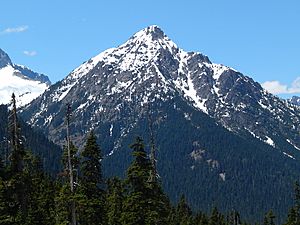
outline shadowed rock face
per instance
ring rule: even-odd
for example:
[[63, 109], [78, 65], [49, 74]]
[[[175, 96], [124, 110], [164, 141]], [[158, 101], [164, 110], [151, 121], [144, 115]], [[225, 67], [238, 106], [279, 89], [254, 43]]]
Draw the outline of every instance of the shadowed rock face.
[[299, 106], [300, 106], [300, 97], [298, 96], [293, 96], [289, 101], [293, 104]]
[[12, 64], [11, 60], [7, 54], [8, 53], [5, 53], [0, 47], [0, 68], [2, 68], [8, 65], [11, 65]]

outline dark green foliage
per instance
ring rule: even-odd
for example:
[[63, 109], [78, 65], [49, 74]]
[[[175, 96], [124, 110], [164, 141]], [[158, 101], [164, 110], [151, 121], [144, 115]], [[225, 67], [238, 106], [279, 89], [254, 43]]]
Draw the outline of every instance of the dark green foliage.
[[209, 221], [209, 225], [226, 225], [225, 223], [224, 216], [220, 213], [216, 207], [214, 207], [211, 213], [211, 215]]
[[237, 211], [233, 210], [229, 213], [229, 214], [227, 218], [227, 223], [230, 225], [239, 225], [243, 224], [241, 222], [240, 214]]
[[68, 225], [71, 220], [70, 209], [70, 205], [72, 201], [74, 198], [70, 190], [70, 187], [68, 183], [66, 183], [62, 185], [58, 185], [60, 186], [57, 191], [55, 197], [55, 224], [58, 225]]
[[27, 212], [26, 217], [23, 224], [34, 225], [42, 224], [49, 225], [53, 224], [55, 214], [54, 213], [54, 206], [55, 208], [54, 200], [55, 190], [53, 182], [44, 174], [42, 166], [40, 161], [30, 153], [27, 153], [25, 158], [24, 171], [23, 171], [25, 178], [26, 189], [27, 201]]
[[0, 224], [13, 224], [36, 225], [40, 224], [43, 225], [48, 225], [53, 224], [54, 216], [54, 186], [51, 180], [45, 176], [42, 170], [42, 167], [38, 159], [28, 152], [26, 152], [23, 161], [23, 169], [16, 174], [11, 173], [0, 181], [0, 196], [1, 200], [0, 207]]
[[8, 202], [6, 198], [7, 198], [7, 196], [5, 190], [5, 184], [1, 176], [0, 178], [0, 224], [2, 225], [7, 224], [11, 224], [12, 220], [12, 218], [9, 214]]
[[[78, 154], [78, 149], [76, 147], [73, 143], [74, 142], [70, 142], [70, 147], [71, 163], [74, 171], [75, 173], [78, 169], [79, 164], [80, 160]], [[67, 146], [65, 146], [63, 147], [62, 162], [63, 168], [65, 173], [68, 173], [69, 168], [68, 167], [68, 151]], [[66, 176], [68, 175], [66, 174], [62, 174]]]
[[[58, 188], [55, 197], [55, 216], [56, 214], [55, 220], [55, 224], [59, 225], [60, 224], [69, 224], [71, 220], [71, 204], [75, 203], [76, 206], [76, 199], [79, 199], [78, 198], [75, 193], [72, 193], [70, 187], [70, 183], [69, 170], [67, 156], [68, 155], [67, 151], [68, 151], [66, 146], [64, 146], [64, 150], [62, 156], [63, 171], [59, 174], [59, 178], [60, 182], [58, 185]], [[71, 141], [70, 145], [71, 165], [72, 163], [73, 172], [78, 173], [79, 159], [78, 153], [77, 155], [78, 150], [72, 142]], [[78, 182], [77, 178], [74, 182]], [[77, 188], [75, 188], [75, 192], [77, 191]]]
[[81, 171], [82, 175], [80, 181], [82, 186], [83, 186], [90, 191], [85, 194], [93, 196], [92, 195], [94, 190], [98, 190], [103, 181], [101, 167], [100, 161], [102, 160], [101, 151], [97, 143], [96, 137], [94, 133], [92, 131], [88, 137], [86, 144], [81, 154], [82, 159], [81, 166]]
[[190, 208], [185, 199], [184, 195], [182, 195], [176, 207], [171, 216], [171, 224], [178, 225], [189, 225], [193, 224], [192, 221], [193, 220], [191, 208]]
[[[20, 154], [12, 157], [12, 162], [4, 165], [0, 159], [0, 224], [44, 225], [69, 225], [71, 220], [70, 205], [75, 202], [78, 224], [95, 225], [195, 225], [246, 225], [241, 219], [237, 211], [231, 211], [226, 217], [215, 206], [212, 210], [210, 215], [204, 212], [193, 213], [191, 208], [187, 202], [194, 202], [193, 195], [203, 194], [207, 199], [202, 200], [211, 202], [212, 197], [216, 198], [214, 202], [224, 210], [224, 205], [231, 204], [224, 198], [220, 198], [215, 194], [226, 193], [231, 200], [236, 193], [233, 189], [227, 181], [234, 181], [234, 176], [244, 182], [240, 188], [255, 187], [260, 185], [254, 183], [257, 177], [253, 177], [249, 180], [246, 175], [239, 173], [238, 169], [242, 168], [251, 173], [254, 163], [264, 163], [256, 158], [251, 158], [250, 150], [239, 137], [232, 136], [230, 140], [225, 140], [220, 131], [216, 127], [210, 128], [209, 123], [201, 122], [208, 134], [200, 130], [198, 135], [188, 131], [178, 138], [176, 132], [166, 136], [173, 136], [169, 141], [164, 134], [158, 137], [160, 149], [164, 149], [172, 139], [177, 150], [164, 155], [163, 151], [158, 151], [158, 171], [162, 176], [162, 181], [166, 189], [175, 193], [175, 199], [179, 201], [176, 206], [172, 207], [161, 186], [160, 179], [156, 180], [149, 179], [152, 166], [141, 138], [137, 138], [135, 143], [131, 145], [133, 160], [127, 171], [126, 180], [115, 178], [108, 180], [106, 190], [105, 188], [101, 165], [102, 160], [101, 151], [93, 131], [89, 136], [80, 156], [76, 147], [71, 143], [71, 151], [73, 170], [77, 172], [75, 191], [71, 194], [67, 167], [61, 175], [59, 182], [55, 183], [44, 174], [43, 169], [44, 164], [30, 153], [25, 151], [26, 143], [19, 142], [18, 149]], [[299, 183], [295, 184], [295, 203], [288, 215], [286, 225], [300, 225], [300, 192]], [[205, 157], [209, 159], [219, 159], [223, 157], [227, 160], [233, 160], [238, 164], [230, 168], [212, 167], [208, 165]], [[220, 152], [221, 146], [213, 140], [206, 143], [201, 142], [202, 136], [209, 135], [214, 132], [218, 133], [221, 143], [226, 143], [228, 153]], [[212, 155], [202, 155], [203, 161], [198, 161], [191, 158], [190, 152], [202, 147], [205, 149], [215, 147], [210, 153]], [[180, 129], [183, 122], [178, 114], [170, 114], [174, 123], [167, 123], [160, 127], [162, 133], [166, 131], [164, 126], [171, 126], [176, 130]], [[251, 193], [239, 202], [239, 210], [250, 202], [250, 197], [264, 201], [266, 196], [254, 193], [252, 189], [247, 190]], [[275, 225], [275, 216], [271, 210], [263, 219], [263, 225]], [[240, 162], [233, 152], [238, 148], [249, 156]], [[187, 198], [178, 195], [178, 190], [194, 187]], [[200, 141], [186, 150], [182, 142], [187, 139]], [[196, 173], [192, 174], [198, 179], [199, 183], [191, 183], [191, 177], [188, 172], [191, 168]], [[220, 179], [219, 173], [224, 169], [228, 174], [225, 180]], [[174, 176], [173, 180], [168, 180], [166, 168], [170, 170]], [[261, 213], [265, 212], [264, 205], [258, 204], [257, 208], [252, 208], [253, 212], [262, 207]], [[277, 165], [271, 165], [271, 171], [277, 171]], [[188, 160], [190, 166], [182, 165], [183, 160]], [[178, 176], [186, 178], [176, 183]], [[66, 158], [63, 154], [63, 164], [66, 165]], [[209, 176], [211, 180], [206, 180], [207, 174], [215, 176]], [[261, 147], [254, 140], [253, 145]], [[128, 162], [132, 159], [126, 155], [126, 159]], [[272, 181], [271, 176], [267, 176], [267, 180]], [[278, 178], [273, 176], [276, 185]], [[267, 156], [264, 151], [260, 156]], [[162, 163], [166, 163], [166, 167], [162, 167]], [[276, 155], [271, 161], [276, 161]], [[283, 174], [278, 174], [280, 179]], [[22, 136], [21, 132], [16, 136]], [[225, 154], [231, 154], [230, 158]], [[198, 201], [196, 205], [203, 203]], [[170, 157], [171, 161], [165, 159]], [[123, 154], [128, 154], [125, 150]], [[114, 166], [118, 165], [117, 161]]]
[[144, 149], [144, 145], [142, 139], [138, 137], [133, 145], [130, 146], [133, 151], [134, 160], [129, 168], [127, 173], [126, 186], [127, 190], [126, 197], [124, 203], [124, 210], [122, 214], [122, 225], [131, 225], [146, 224], [147, 216], [147, 198], [146, 198], [148, 190], [147, 183], [149, 176], [150, 166], [150, 162], [148, 158]]
[[300, 225], [300, 187], [298, 181], [295, 182], [294, 191], [294, 204], [290, 209], [288, 214], [287, 221], [285, 224], [286, 225]]
[[296, 211], [294, 207], [292, 207], [289, 211], [287, 221], [285, 224], [286, 225], [299, 225], [299, 223], [297, 223], [297, 216], [298, 218]]
[[[54, 144], [46, 138], [43, 132], [34, 130], [27, 124], [20, 119], [18, 120], [19, 124], [22, 131], [21, 137], [25, 137], [26, 142], [24, 142], [24, 148], [32, 150], [32, 152], [40, 158], [44, 168], [46, 172], [54, 176], [60, 169], [61, 148], [57, 145]], [[8, 160], [9, 146], [9, 136], [8, 121], [9, 113], [8, 109], [6, 105], [0, 105], [0, 155], [6, 165]]]
[[[252, 222], [261, 221], [265, 213], [271, 208], [276, 216], [276, 221], [283, 222], [290, 207], [293, 203], [293, 196], [291, 192], [294, 181], [300, 178], [300, 165], [297, 160], [293, 160], [288, 157], [284, 157], [282, 152], [260, 141], [249, 134], [246, 138], [236, 135], [216, 124], [214, 120], [202, 113], [193, 109], [176, 97], [164, 103], [158, 102], [152, 104], [154, 113], [153, 118], [156, 118], [155, 135], [157, 149], [157, 166], [164, 192], [168, 195], [172, 203], [176, 204], [183, 192], [192, 209], [196, 211], [201, 210], [206, 213], [210, 211], [213, 206], [217, 206], [220, 212], [227, 212], [233, 209], [239, 212], [242, 218]], [[144, 120], [140, 119], [131, 129], [129, 134], [123, 137], [119, 133], [122, 126], [121, 122], [114, 123], [113, 134], [120, 147], [115, 150], [113, 154], [103, 159], [103, 172], [106, 177], [116, 176], [125, 177], [124, 172], [131, 162], [130, 151], [126, 148], [137, 134], [148, 138], [147, 119], [146, 115]], [[106, 123], [98, 127], [97, 133], [104, 133], [100, 137], [104, 155], [108, 155], [113, 147], [113, 137], [108, 137], [110, 124]], [[299, 157], [300, 151], [295, 152], [291, 146], [289, 150], [296, 159]], [[225, 172], [225, 181], [221, 176]], [[145, 143], [151, 142], [145, 138]], [[186, 119], [185, 115], [192, 119]], [[193, 151], [197, 157], [193, 157]], [[288, 149], [287, 146], [281, 149]]]
[[127, 177], [125, 181], [126, 187], [126, 195], [123, 206], [122, 220], [122, 224], [126, 225], [149, 224], [167, 224], [168, 206], [168, 202], [161, 189], [159, 184], [155, 181], [150, 183], [149, 177], [151, 169], [152, 169], [150, 161], [145, 151], [143, 141], [141, 138], [137, 137], [135, 143], [130, 146], [133, 152], [134, 159], [132, 163], [128, 169]]
[[275, 217], [271, 209], [265, 216], [264, 218], [263, 225], [275, 225], [275, 221], [274, 223]]
[[199, 212], [195, 215], [195, 216], [193, 220], [193, 223], [191, 224], [198, 225], [207, 225], [209, 224], [209, 220], [207, 215], [205, 213]]
[[116, 178], [112, 178], [107, 181], [107, 194], [106, 201], [107, 221], [108, 225], [121, 225], [121, 217], [123, 208], [124, 196], [124, 187], [123, 182], [119, 179], [115, 177]]
[[78, 206], [79, 222], [80, 224], [95, 225], [106, 224], [105, 221], [104, 192], [101, 188], [103, 181], [100, 162], [102, 158], [100, 149], [97, 143], [96, 137], [92, 131], [87, 139], [86, 144], [81, 154], [82, 159], [81, 166], [81, 173], [78, 190], [76, 192], [76, 201]]

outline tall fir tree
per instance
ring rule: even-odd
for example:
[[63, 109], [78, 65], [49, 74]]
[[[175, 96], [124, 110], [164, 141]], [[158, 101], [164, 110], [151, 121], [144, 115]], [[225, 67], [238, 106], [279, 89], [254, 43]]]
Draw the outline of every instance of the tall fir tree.
[[127, 173], [126, 186], [126, 196], [123, 209], [122, 216], [122, 224], [130, 225], [147, 224], [145, 225], [167, 224], [167, 215], [168, 214], [166, 197], [164, 195], [158, 183], [154, 182], [150, 180], [150, 171], [152, 170], [151, 163], [144, 148], [143, 140], [139, 137], [137, 137], [135, 143], [130, 146], [133, 151], [134, 160], [128, 169]]
[[81, 154], [81, 166], [80, 170], [81, 174], [77, 196], [78, 207], [80, 224], [93, 225], [97, 225], [106, 224], [104, 203], [105, 196], [103, 188], [103, 182], [101, 164], [102, 157], [100, 147], [98, 146], [96, 137], [93, 131], [89, 134], [85, 146]]
[[146, 224], [146, 218], [147, 212], [148, 202], [146, 197], [148, 193], [148, 184], [147, 182], [149, 178], [149, 174], [151, 167], [151, 165], [144, 148], [143, 140], [138, 136], [136, 140], [130, 147], [133, 151], [134, 160], [128, 169], [127, 174], [126, 185], [127, 191], [127, 195], [124, 202], [124, 210], [122, 214], [122, 225], [133, 225]]
[[8, 204], [10, 208], [9, 211], [10, 216], [15, 223], [21, 223], [26, 217], [27, 210], [26, 187], [26, 183], [23, 171], [24, 165], [24, 159], [25, 153], [24, 142], [23, 138], [21, 134], [21, 130], [20, 125], [18, 120], [16, 102], [15, 96], [16, 95], [12, 94], [11, 109], [9, 116], [9, 127], [8, 127], [10, 138], [10, 147], [9, 166], [8, 173], [9, 179], [7, 182], [7, 186]]

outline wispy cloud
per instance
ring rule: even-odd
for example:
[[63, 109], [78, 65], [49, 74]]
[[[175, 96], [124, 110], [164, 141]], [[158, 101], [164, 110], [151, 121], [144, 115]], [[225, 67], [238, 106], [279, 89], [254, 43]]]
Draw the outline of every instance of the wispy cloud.
[[25, 25], [26, 26], [13, 27], [7, 28], [0, 32], [0, 34], [4, 34], [17, 33], [26, 32], [24, 31], [28, 30], [29, 26]]
[[25, 50], [24, 52], [23, 50], [23, 54], [24, 54], [31, 57], [37, 55], [37, 52], [35, 51], [29, 51]]
[[275, 81], [267, 81], [263, 83], [262, 82], [262, 87], [269, 91], [270, 93], [277, 94], [295, 94], [300, 93], [300, 77], [298, 77], [291, 83], [293, 84], [289, 85], [283, 84], [278, 81], [274, 80]]

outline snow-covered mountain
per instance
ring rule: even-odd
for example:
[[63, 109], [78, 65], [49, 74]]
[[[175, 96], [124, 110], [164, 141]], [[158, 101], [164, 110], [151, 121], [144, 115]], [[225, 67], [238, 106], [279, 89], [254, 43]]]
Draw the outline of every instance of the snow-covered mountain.
[[[157, 98], [164, 100], [169, 99], [178, 94], [191, 103], [196, 108], [212, 117], [229, 130], [238, 133], [248, 133], [261, 140], [275, 147], [276, 143], [274, 139], [281, 137], [300, 147], [299, 129], [299, 109], [295, 106], [284, 101], [264, 90], [259, 83], [229, 67], [211, 62], [208, 57], [200, 53], [192, 52], [186, 52], [180, 48], [166, 36], [158, 26], [151, 26], [133, 35], [126, 43], [116, 48], [111, 48], [92, 58], [69, 74], [65, 79], [51, 87], [46, 93], [34, 102], [28, 109], [31, 113], [29, 120], [33, 125], [45, 128], [51, 133], [51, 125], [55, 120], [55, 116], [49, 109], [56, 105], [61, 109], [68, 102], [74, 103], [75, 114], [81, 115], [88, 110], [95, 119], [85, 121], [82, 125], [82, 131], [87, 132], [101, 114], [107, 113], [111, 115], [117, 113], [111, 112], [121, 108], [123, 104], [135, 101], [142, 105]], [[113, 100], [117, 99], [120, 103], [113, 108], [111, 106]], [[36, 109], [31, 112], [31, 108]]]
[[12, 63], [10, 58], [4, 51], [0, 49], [0, 104], [7, 104], [10, 102], [12, 93], [16, 94], [18, 106], [23, 106], [27, 104], [44, 92], [48, 88], [51, 83], [48, 77], [42, 74], [37, 73], [24, 66], [15, 64]]
[[[229, 67], [211, 62], [207, 56], [196, 52], [186, 52], [169, 39], [158, 26], [150, 26], [133, 35], [128, 41], [116, 48], [109, 49], [92, 58], [74, 70], [63, 80], [51, 86], [40, 96], [23, 109], [22, 117], [33, 126], [43, 129], [48, 136], [57, 143], [64, 142], [66, 132], [64, 122], [66, 104], [70, 102], [72, 109], [71, 133], [73, 142], [81, 147], [87, 134], [92, 128], [99, 137], [105, 156], [104, 162], [106, 175], [123, 174], [130, 161], [130, 155], [127, 147], [135, 135], [141, 135], [148, 141], [147, 123], [148, 113], [152, 114], [159, 152], [158, 157], [158, 168], [163, 181], [164, 187], [174, 200], [178, 199], [181, 193], [185, 194], [195, 207], [208, 208], [219, 200], [225, 204], [219, 208], [230, 210], [234, 207], [250, 218], [271, 208], [278, 212], [285, 211], [292, 200], [289, 192], [294, 179], [300, 178], [300, 166], [297, 162], [300, 158], [300, 139], [299, 134], [300, 108], [269, 93], [251, 78]], [[246, 205], [240, 204], [242, 198]]]

